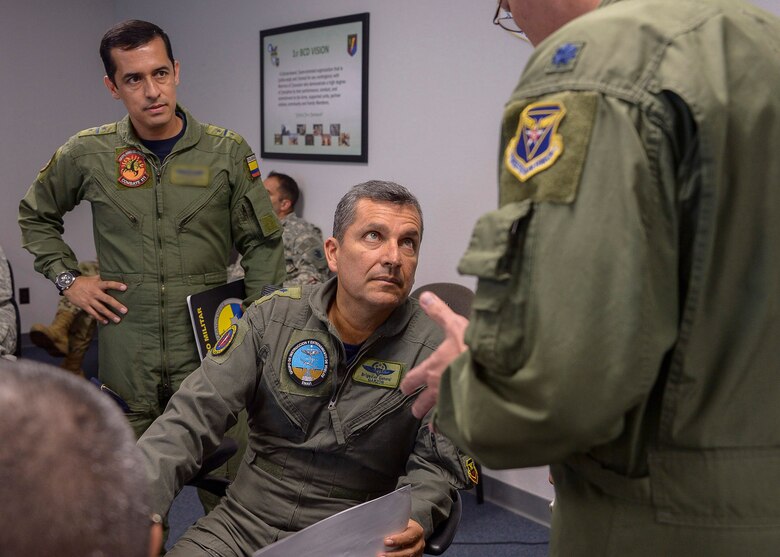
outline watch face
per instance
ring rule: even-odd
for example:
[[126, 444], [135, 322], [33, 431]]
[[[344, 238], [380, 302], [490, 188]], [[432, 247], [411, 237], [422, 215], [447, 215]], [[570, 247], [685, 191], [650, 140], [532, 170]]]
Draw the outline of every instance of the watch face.
[[70, 272], [63, 272], [56, 277], [55, 283], [57, 287], [61, 290], [66, 289], [71, 286], [75, 279], [75, 276]]

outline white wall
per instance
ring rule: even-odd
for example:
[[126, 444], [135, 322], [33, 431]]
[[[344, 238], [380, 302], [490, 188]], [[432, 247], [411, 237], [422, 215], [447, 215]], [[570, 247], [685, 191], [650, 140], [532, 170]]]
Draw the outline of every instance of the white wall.
[[[31, 288], [31, 305], [22, 306], [23, 329], [27, 331], [32, 323], [50, 321], [58, 295], [52, 285], [32, 270], [32, 257], [21, 249], [16, 217], [18, 202], [37, 173], [58, 146], [77, 130], [120, 118], [125, 112], [104, 90], [97, 47], [103, 31], [115, 22], [132, 16], [157, 22], [171, 35], [175, 54], [182, 64], [181, 101], [200, 119], [237, 130], [259, 151], [259, 29], [367, 11], [371, 13], [369, 161], [367, 165], [262, 160], [263, 172], [275, 169], [296, 176], [305, 192], [303, 215], [329, 233], [335, 203], [350, 186], [371, 178], [395, 180], [411, 188], [419, 197], [425, 213], [426, 231], [417, 284], [446, 280], [474, 286], [472, 279], [457, 276], [455, 267], [466, 246], [475, 218], [496, 206], [496, 154], [501, 110], [529, 55], [530, 48], [490, 24], [494, 0], [331, 0], [317, 3], [304, 0], [136, 0], [131, 3], [100, 0], [30, 0], [22, 2], [3, 1], [3, 21], [7, 23], [0, 34], [0, 123], [0, 166], [3, 170], [3, 202], [0, 206], [0, 241], [15, 269], [18, 286]], [[81, 207], [66, 217], [66, 239], [82, 260], [94, 257], [89, 207]], [[488, 471], [489, 475], [543, 497], [552, 497], [545, 467], [530, 470]], [[754, 0], [756, 4], [780, 15], [780, 0]]]
[[[23, 328], [26, 332], [32, 323], [52, 320], [58, 295], [52, 283], [33, 270], [33, 257], [21, 247], [21, 235], [17, 224], [18, 204], [39, 171], [63, 142], [81, 129], [116, 119], [123, 114], [122, 106], [113, 101], [102, 84], [102, 66], [98, 53], [98, 44], [103, 33], [114, 21], [114, 4], [103, 0], [77, 0], [65, 2], [54, 0], [36, 0], [13, 2], [2, 0], [3, 28], [0, 38], [0, 114], [0, 163], [3, 200], [0, 204], [0, 242], [14, 270], [17, 287], [30, 287], [31, 304], [21, 306]], [[89, 207], [83, 206], [66, 216], [65, 237], [80, 258], [95, 259]]]
[[[303, 216], [320, 226], [328, 236], [336, 203], [349, 187], [371, 178], [394, 180], [409, 187], [420, 199], [425, 215], [425, 239], [416, 284], [445, 280], [473, 286], [473, 280], [457, 276], [456, 264], [467, 246], [472, 226], [479, 214], [496, 207], [496, 164], [499, 124], [502, 107], [532, 49], [491, 24], [493, 0], [330, 0], [324, 3], [301, 0], [168, 1], [142, 0], [118, 5], [117, 19], [129, 17], [152, 18], [170, 34], [182, 71], [180, 98], [196, 117], [237, 130], [259, 152], [259, 30], [359, 12], [370, 12], [369, 129], [369, 164], [345, 164], [262, 160], [261, 167], [265, 173], [272, 169], [292, 174], [300, 183], [304, 192]], [[515, 62], [500, 59], [514, 52]]]

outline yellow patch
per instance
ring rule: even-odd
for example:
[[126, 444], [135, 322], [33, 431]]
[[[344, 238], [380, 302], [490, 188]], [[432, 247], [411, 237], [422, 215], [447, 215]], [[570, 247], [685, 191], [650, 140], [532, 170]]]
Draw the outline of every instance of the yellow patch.
[[387, 361], [370, 358], [364, 358], [359, 363], [352, 377], [354, 381], [377, 387], [381, 387], [394, 389], [399, 385], [401, 377], [406, 368], [405, 364], [398, 362]]
[[464, 464], [466, 473], [468, 478], [470, 479], [472, 483], [477, 484], [479, 481], [479, 476], [476, 464], [471, 457], [466, 457]]
[[523, 183], [535, 175], [552, 166], [562, 154], [564, 149], [563, 138], [558, 132], [558, 128], [567, 111], [561, 102], [538, 102], [528, 105], [521, 113], [515, 135], [508, 145], [505, 151], [504, 162], [506, 168]]
[[545, 202], [569, 204], [575, 200], [588, 152], [599, 95], [593, 92], [567, 92], [551, 94], [541, 99], [525, 100], [508, 104], [505, 111], [502, 129], [502, 143], [504, 147], [499, 167], [500, 207], [529, 199], [536, 203]]

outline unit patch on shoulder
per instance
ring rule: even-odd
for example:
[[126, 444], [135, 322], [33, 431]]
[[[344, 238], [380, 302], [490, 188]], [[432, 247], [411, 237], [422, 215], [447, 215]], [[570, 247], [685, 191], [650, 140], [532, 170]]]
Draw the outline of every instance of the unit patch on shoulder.
[[324, 346], [319, 342], [313, 339], [306, 339], [294, 345], [290, 350], [286, 359], [286, 365], [289, 376], [296, 384], [305, 387], [314, 387], [325, 381], [328, 374], [329, 356]]
[[464, 464], [465, 471], [467, 476], [472, 483], [477, 484], [479, 481], [479, 476], [476, 464], [472, 457], [465, 457]]
[[259, 219], [259, 223], [263, 234], [266, 237], [268, 237], [280, 230], [281, 226], [277, 217], [273, 212], [269, 212], [261, 215]]
[[572, 71], [577, 63], [580, 54], [585, 45], [585, 42], [566, 42], [558, 47], [545, 69], [545, 73], [560, 73]]
[[398, 362], [379, 360], [371, 358], [366, 358], [361, 360], [352, 376], [354, 381], [377, 387], [381, 387], [393, 389], [398, 387], [402, 375], [406, 368], [405, 364]]
[[505, 166], [511, 172], [523, 183], [533, 176], [553, 165], [563, 152], [564, 147], [562, 136], [557, 133], [559, 125], [566, 113], [564, 105], [559, 102], [539, 102], [530, 105], [524, 109], [520, 116], [516, 133], [514, 137], [509, 143], [505, 152]]
[[249, 174], [252, 180], [256, 180], [256, 179], [260, 178], [261, 174], [257, 160], [257, 159], [254, 153], [246, 158], [247, 166], [248, 166]]
[[230, 346], [235, 338], [238, 329], [237, 325], [233, 324], [224, 332], [212, 349], [212, 355], [217, 356], [225, 352]]
[[234, 141], [240, 144], [243, 142], [243, 138], [240, 135], [233, 131], [228, 129], [209, 124], [206, 128], [206, 134], [219, 137], [225, 137]]
[[502, 142], [504, 146], [499, 167], [499, 206], [531, 199], [534, 203], [543, 202], [570, 204], [575, 200], [588, 152], [600, 94], [592, 91], [566, 91], [552, 94], [541, 99], [521, 99], [506, 106], [502, 126]]
[[118, 148], [116, 157], [117, 165], [117, 180], [119, 184], [128, 188], [138, 188], [146, 184], [149, 179], [149, 174], [145, 156], [142, 152], [134, 148]]

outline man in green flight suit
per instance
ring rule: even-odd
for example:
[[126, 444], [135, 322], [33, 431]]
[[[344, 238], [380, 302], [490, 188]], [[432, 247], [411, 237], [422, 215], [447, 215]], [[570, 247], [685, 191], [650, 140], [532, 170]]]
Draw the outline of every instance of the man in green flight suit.
[[387, 555], [422, 556], [425, 539], [450, 512], [453, 490], [468, 487], [474, 478], [472, 462], [443, 437], [429, 429], [428, 420], [415, 418], [409, 410], [417, 394], [403, 395], [398, 387], [404, 373], [432, 353], [441, 339], [441, 332], [408, 295], [413, 284], [423, 232], [423, 220], [418, 200], [400, 185], [389, 182], [372, 181], [353, 187], [339, 203], [334, 219], [333, 236], [325, 242], [326, 258], [336, 277], [323, 284], [289, 287], [262, 298], [246, 310], [242, 319], [225, 332], [198, 369], [187, 378], [166, 409], [138, 442], [153, 491], [152, 511], [165, 514], [183, 482], [197, 472], [203, 455], [219, 444], [226, 427], [235, 422], [240, 411], [248, 410], [250, 430], [248, 451], [235, 480], [220, 504], [185, 533], [169, 554], [183, 557], [204, 556], [239, 557], [265, 546], [343, 510], [407, 485], [411, 487], [411, 518], [406, 529], [384, 539]]
[[[780, 157], [780, 23], [777, 18], [739, 0], [501, 0], [537, 48], [505, 109], [500, 154], [500, 209], [481, 217], [458, 269], [479, 279], [470, 322], [454, 315], [433, 295], [422, 296], [421, 305], [446, 329], [447, 339], [428, 361], [408, 375], [402, 388], [407, 392], [428, 383], [413, 412], [422, 416], [438, 398], [434, 425], [488, 467], [509, 468], [550, 464], [557, 494], [552, 523], [551, 555], [602, 556], [776, 555], [780, 544], [780, 471], [780, 360], [776, 346], [780, 331]], [[498, 10], [495, 22], [507, 24]]]
[[[186, 306], [186, 297], [225, 282], [227, 261], [232, 244], [243, 254], [248, 300], [256, 299], [265, 284], [279, 284], [285, 279], [281, 229], [262, 183], [256, 158], [242, 137], [228, 129], [200, 123], [176, 101], [180, 63], [173, 58], [169, 37], [155, 24], [130, 19], [111, 28], [101, 40], [100, 52], [106, 71], [104, 82], [112, 96], [124, 104], [129, 114], [121, 121], [87, 129], [70, 138], [42, 169], [20, 205], [19, 219], [25, 248], [35, 255], [35, 268], [55, 283], [62, 295], [99, 321], [99, 373], [101, 381], [123, 398], [130, 409], [127, 415], [138, 437], [153, 422], [185, 377], [198, 366], [199, 360]], [[76, 256], [63, 239], [63, 215], [83, 200], [92, 204], [95, 243], [101, 271], [97, 277], [79, 276]]]

